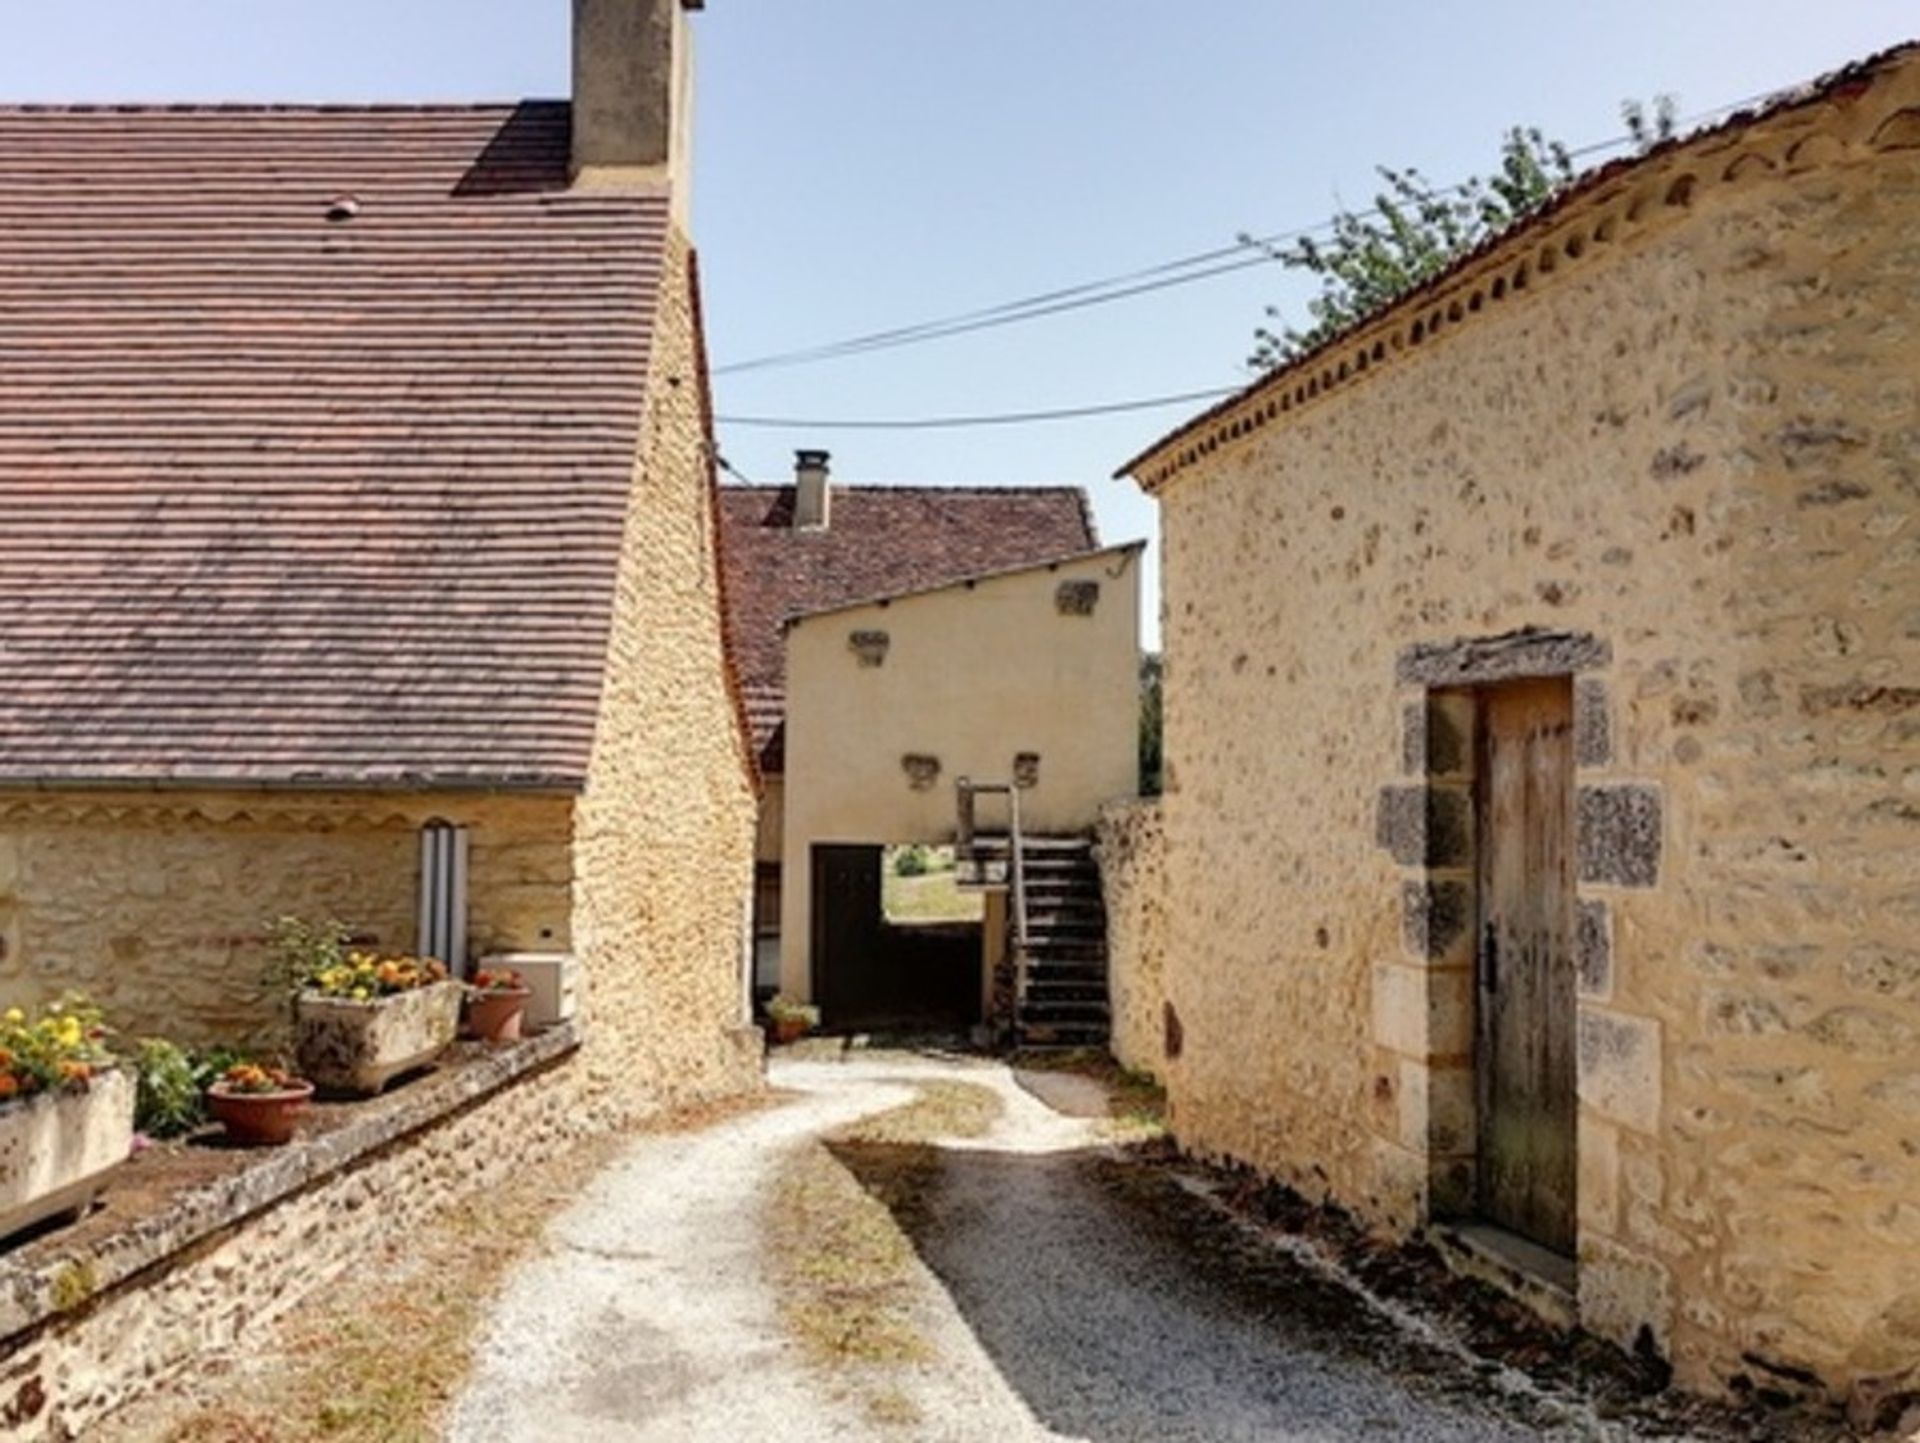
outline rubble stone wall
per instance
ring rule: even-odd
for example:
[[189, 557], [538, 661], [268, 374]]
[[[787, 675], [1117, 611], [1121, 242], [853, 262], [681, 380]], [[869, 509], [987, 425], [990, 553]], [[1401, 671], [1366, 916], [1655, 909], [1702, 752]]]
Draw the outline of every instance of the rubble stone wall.
[[1529, 674], [1575, 679], [1578, 830], [1578, 1313], [1620, 1344], [1658, 1349], [1696, 1389], [1887, 1387], [1920, 1353], [1920, 469], [1920, 83], [1911, 61], [1823, 101], [1653, 158], [1355, 336], [1351, 346], [1140, 466], [1162, 501], [1166, 624], [1166, 994], [1186, 1045], [1166, 1067], [1178, 1135], [1199, 1152], [1242, 1160], [1401, 1235], [1472, 1203], [1474, 916], [1471, 688]]

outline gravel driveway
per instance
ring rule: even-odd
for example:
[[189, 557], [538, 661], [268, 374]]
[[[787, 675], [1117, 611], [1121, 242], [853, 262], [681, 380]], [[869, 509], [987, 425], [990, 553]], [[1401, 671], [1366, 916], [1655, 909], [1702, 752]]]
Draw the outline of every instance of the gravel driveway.
[[[873, 1440], [1089, 1439], [1105, 1443], [1260, 1440], [1627, 1438], [1578, 1408], [1491, 1386], [1487, 1372], [1399, 1325], [1314, 1267], [1272, 1250], [1253, 1268], [1216, 1211], [1112, 1155], [1073, 1080], [1049, 1079], [1031, 1089], [998, 1063], [856, 1052], [841, 1060], [777, 1061], [771, 1080], [793, 1100], [698, 1133], [645, 1139], [611, 1168], [553, 1225], [545, 1252], [518, 1271], [500, 1299], [449, 1427], [454, 1440]], [[949, 1078], [993, 1088], [1005, 1111], [986, 1136], [940, 1144], [929, 1194], [901, 1213], [916, 1250], [913, 1308], [934, 1360], [900, 1370], [911, 1425], [876, 1421], [787, 1335], [760, 1247], [769, 1191], [782, 1159], [843, 1125], [912, 1100], [917, 1082]], [[857, 1149], [839, 1154], [858, 1176]]]

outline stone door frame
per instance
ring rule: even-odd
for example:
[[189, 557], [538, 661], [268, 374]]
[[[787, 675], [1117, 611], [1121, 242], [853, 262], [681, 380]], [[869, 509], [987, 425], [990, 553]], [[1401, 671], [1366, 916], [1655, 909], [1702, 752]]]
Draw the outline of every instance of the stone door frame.
[[[1408, 646], [1396, 662], [1400, 775], [1379, 791], [1375, 838], [1400, 866], [1401, 955], [1373, 965], [1371, 1010], [1377, 1096], [1392, 1100], [1378, 1146], [1392, 1158], [1382, 1175], [1403, 1179], [1402, 1212], [1409, 1231], [1476, 1218], [1475, 945], [1478, 923], [1475, 781], [1479, 689], [1522, 679], [1571, 678], [1574, 701], [1578, 1121], [1576, 1275], [1542, 1279], [1581, 1322], [1611, 1336], [1633, 1335], [1651, 1319], [1655, 1343], [1664, 1348], [1669, 1304], [1662, 1283], [1623, 1286], [1623, 1270], [1643, 1279], [1645, 1262], [1620, 1244], [1619, 1157], [1623, 1130], [1651, 1136], [1659, 1132], [1663, 1054], [1659, 1021], [1614, 1011], [1615, 905], [1619, 892], [1659, 885], [1664, 824], [1661, 789], [1618, 772], [1609, 680], [1612, 647], [1592, 634], [1527, 628], [1513, 633]], [[1626, 1291], [1633, 1320], [1602, 1316]]]

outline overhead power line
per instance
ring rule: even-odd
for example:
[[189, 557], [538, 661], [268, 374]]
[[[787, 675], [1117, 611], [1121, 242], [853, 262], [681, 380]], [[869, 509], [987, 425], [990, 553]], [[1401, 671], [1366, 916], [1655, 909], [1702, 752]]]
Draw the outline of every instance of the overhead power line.
[[759, 416], [716, 416], [716, 424], [749, 427], [802, 429], [811, 431], [842, 429], [877, 430], [912, 430], [1012, 425], [1073, 419], [1130, 412], [1218, 399], [1238, 392], [1242, 387], [1228, 386], [1142, 399], [1031, 411], [917, 418], [835, 419], [825, 420]]
[[[1277, 264], [1272, 249], [1335, 227], [1334, 216], [1316, 222], [1246, 239], [1141, 268], [1046, 291], [994, 305], [919, 322], [877, 330], [832, 342], [773, 353], [712, 368], [715, 376], [815, 363], [932, 341], [1116, 302], [1210, 279], [1263, 265]], [[1772, 92], [1763, 92], [1679, 118], [1676, 126], [1692, 127], [1769, 98]], [[1574, 160], [1632, 144], [1636, 137], [1629, 133], [1592, 142], [1566, 152]], [[1370, 207], [1355, 214], [1370, 217], [1378, 212]], [[1460, 192], [1465, 186], [1452, 186], [1446, 190]]]

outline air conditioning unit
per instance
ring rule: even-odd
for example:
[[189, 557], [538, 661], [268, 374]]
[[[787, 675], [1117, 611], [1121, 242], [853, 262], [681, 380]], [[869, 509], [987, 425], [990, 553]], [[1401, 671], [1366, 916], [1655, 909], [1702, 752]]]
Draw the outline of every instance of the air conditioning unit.
[[528, 1029], [539, 1030], [572, 1018], [576, 1010], [578, 961], [571, 953], [510, 952], [488, 955], [479, 964], [484, 968], [512, 969], [522, 976], [531, 993], [524, 1020]]

